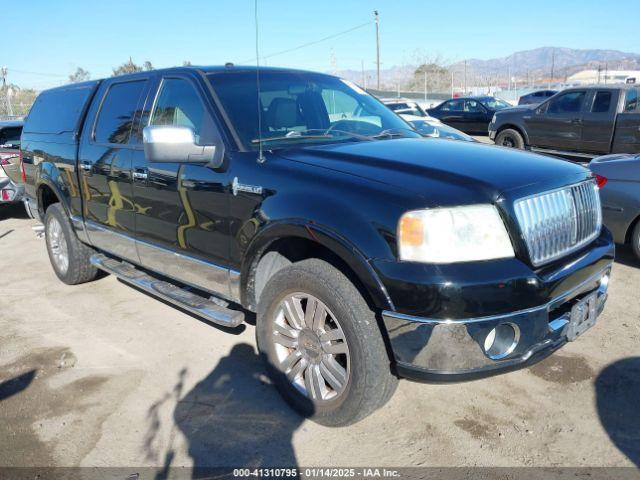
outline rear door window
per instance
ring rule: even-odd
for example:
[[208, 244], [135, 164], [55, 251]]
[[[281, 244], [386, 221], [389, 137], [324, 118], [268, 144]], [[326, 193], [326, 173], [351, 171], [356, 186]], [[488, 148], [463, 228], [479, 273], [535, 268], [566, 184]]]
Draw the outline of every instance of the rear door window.
[[572, 92], [568, 92], [551, 101], [548, 108], [548, 113], [558, 114], [569, 113], [577, 113], [581, 111], [586, 95], [586, 91], [574, 91]]
[[598, 91], [595, 95], [593, 104], [591, 110], [592, 113], [604, 113], [609, 112], [611, 106], [612, 96], [612, 91]]
[[464, 107], [464, 102], [461, 100], [452, 100], [447, 102], [441, 107], [442, 112], [443, 111], [451, 111], [462, 112]]
[[146, 80], [141, 80], [118, 83], [113, 83], [108, 89], [103, 101], [94, 127], [93, 138], [96, 143], [105, 144], [124, 144], [128, 143], [133, 123], [136, 119], [135, 111], [139, 100], [145, 86]]

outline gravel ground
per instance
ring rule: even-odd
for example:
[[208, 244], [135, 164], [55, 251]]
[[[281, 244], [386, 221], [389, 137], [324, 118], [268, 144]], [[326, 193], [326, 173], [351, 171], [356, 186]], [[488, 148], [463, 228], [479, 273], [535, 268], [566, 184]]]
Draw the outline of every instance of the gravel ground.
[[43, 240], [36, 238], [30, 228], [37, 223], [24, 217], [20, 208], [0, 208], [0, 466], [169, 466], [214, 465], [471, 466], [640, 466], [640, 415], [636, 406], [640, 396], [640, 266], [626, 249], [620, 248], [611, 283], [609, 303], [597, 325], [583, 337], [531, 368], [475, 382], [449, 385], [430, 385], [402, 381], [393, 399], [380, 411], [354, 426], [340, 429], [323, 428], [292, 413], [265, 379], [255, 348], [253, 326], [233, 335], [198, 320], [109, 277], [71, 288], [58, 281], [50, 267]]

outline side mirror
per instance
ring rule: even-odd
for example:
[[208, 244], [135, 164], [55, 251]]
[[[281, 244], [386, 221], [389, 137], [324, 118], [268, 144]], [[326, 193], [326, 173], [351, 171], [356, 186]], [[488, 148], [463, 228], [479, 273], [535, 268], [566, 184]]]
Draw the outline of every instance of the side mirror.
[[196, 144], [196, 137], [192, 128], [186, 126], [162, 125], [150, 125], [143, 128], [143, 141], [145, 156], [149, 162], [177, 162], [200, 163], [208, 164], [215, 168], [219, 167], [221, 162], [221, 158], [216, 159], [220, 155], [216, 155], [216, 146], [204, 146]]

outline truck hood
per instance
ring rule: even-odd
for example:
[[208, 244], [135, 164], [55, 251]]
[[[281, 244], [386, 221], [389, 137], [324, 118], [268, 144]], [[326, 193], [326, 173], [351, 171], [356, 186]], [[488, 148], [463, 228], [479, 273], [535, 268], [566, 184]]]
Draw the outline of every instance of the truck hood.
[[532, 104], [528, 104], [520, 105], [503, 109], [498, 111], [497, 114], [503, 113], [507, 114], [508, 113], [517, 113], [529, 111], [536, 109], [540, 104], [541, 103], [536, 103]]
[[640, 154], [612, 154], [598, 157], [589, 163], [590, 170], [596, 174], [602, 175], [611, 181], [615, 180], [624, 182], [628, 185], [632, 185], [628, 182], [640, 182]]
[[640, 160], [640, 155], [636, 154], [613, 154], [609, 155], [606, 155], [598, 157], [594, 159], [589, 163], [594, 165], [606, 163], [611, 162], [617, 162], [621, 161], [623, 162], [636, 161]]
[[281, 151], [280, 155], [288, 159], [342, 172], [413, 192], [425, 198], [436, 198], [443, 203], [455, 203], [455, 195], [464, 195], [464, 203], [475, 201], [494, 201], [503, 193], [519, 189], [545, 190], [575, 182], [590, 175], [585, 168], [566, 161], [521, 151], [477, 143], [432, 139], [396, 139], [366, 142], [335, 144], [294, 149]]

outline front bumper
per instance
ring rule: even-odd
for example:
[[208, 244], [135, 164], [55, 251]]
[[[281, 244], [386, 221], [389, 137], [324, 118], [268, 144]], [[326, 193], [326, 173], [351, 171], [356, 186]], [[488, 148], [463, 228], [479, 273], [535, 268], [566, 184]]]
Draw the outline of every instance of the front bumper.
[[[596, 292], [598, 316], [606, 303], [611, 264], [606, 267], [585, 281], [541, 306], [505, 314], [460, 320], [447, 320], [423, 318], [386, 311], [382, 314], [395, 358], [398, 373], [402, 376], [419, 380], [436, 381], [459, 381], [487, 376], [522, 367], [544, 358], [568, 341], [567, 333], [570, 327], [570, 309], [579, 299]], [[492, 330], [500, 325], [509, 325], [515, 333], [512, 344], [508, 345], [503, 353], [498, 354], [485, 351], [485, 340]]]
[[497, 134], [496, 130], [492, 129], [492, 125], [489, 125], [488, 132], [489, 139], [490, 138], [494, 142]]

